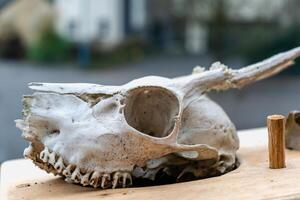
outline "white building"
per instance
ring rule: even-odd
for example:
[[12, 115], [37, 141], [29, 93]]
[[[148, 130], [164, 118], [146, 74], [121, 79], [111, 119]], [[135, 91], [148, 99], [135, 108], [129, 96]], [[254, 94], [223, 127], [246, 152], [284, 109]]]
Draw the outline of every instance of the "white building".
[[123, 41], [129, 32], [142, 30], [146, 23], [146, 0], [56, 0], [54, 1], [57, 12], [56, 28], [62, 36], [76, 42], [87, 42], [96, 41], [101, 43], [103, 48], [111, 48]]

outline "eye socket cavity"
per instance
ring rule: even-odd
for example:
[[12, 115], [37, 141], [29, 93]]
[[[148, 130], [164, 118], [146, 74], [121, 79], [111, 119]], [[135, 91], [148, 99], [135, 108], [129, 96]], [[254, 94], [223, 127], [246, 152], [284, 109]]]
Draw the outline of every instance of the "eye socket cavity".
[[167, 136], [171, 133], [174, 128], [175, 124], [175, 120], [179, 113], [179, 102], [176, 96], [171, 92], [166, 89], [159, 87], [141, 87], [129, 91], [129, 92], [125, 101], [124, 115], [126, 120], [129, 125], [138, 131], [144, 134], [154, 137], [162, 138]]

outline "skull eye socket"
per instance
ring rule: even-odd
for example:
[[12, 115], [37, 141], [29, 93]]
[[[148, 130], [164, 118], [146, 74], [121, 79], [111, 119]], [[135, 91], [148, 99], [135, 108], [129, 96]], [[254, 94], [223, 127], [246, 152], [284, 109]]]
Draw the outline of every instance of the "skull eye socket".
[[167, 90], [163, 88], [157, 87], [144, 87], [131, 90], [125, 102], [125, 107], [124, 112], [125, 118], [128, 124], [137, 130], [145, 134], [155, 137], [165, 137], [171, 133], [174, 127], [175, 123], [175, 118], [179, 112], [179, 103], [177, 98], [174, 94]]

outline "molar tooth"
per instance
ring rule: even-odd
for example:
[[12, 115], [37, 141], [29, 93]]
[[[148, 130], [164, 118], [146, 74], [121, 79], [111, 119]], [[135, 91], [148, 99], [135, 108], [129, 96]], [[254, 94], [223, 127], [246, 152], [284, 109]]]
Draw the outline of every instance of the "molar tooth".
[[23, 156], [26, 158], [32, 158], [33, 149], [32, 145], [28, 146], [24, 151]]
[[114, 189], [118, 186], [119, 178], [121, 177], [121, 173], [119, 172], [115, 172], [117, 173], [114, 173], [113, 179], [113, 183], [112, 188]]
[[44, 160], [45, 154], [45, 150], [44, 150], [40, 152], [39, 158], [42, 160]]
[[66, 167], [67, 168], [63, 170], [63, 175], [69, 178], [71, 177], [72, 173], [72, 172], [74, 169], [75, 168], [74, 165], [70, 164]]
[[[128, 184], [128, 186], [132, 185], [132, 179], [131, 174], [130, 174], [126, 172], [125, 171], [122, 175], [123, 181], [122, 187], [125, 188]], [[129, 181], [129, 182], [126, 186], [127, 181], [128, 179]]]
[[60, 156], [54, 166], [54, 168], [58, 171], [56, 172], [61, 173], [64, 169], [65, 168], [63, 160], [61, 156]]
[[109, 187], [110, 185], [110, 181], [111, 179], [110, 174], [106, 173], [102, 175], [101, 188], [103, 188], [104, 189]]
[[56, 153], [54, 151], [51, 153], [49, 153], [48, 159], [48, 163], [49, 163], [54, 166], [56, 161], [55, 157], [56, 159]]
[[84, 186], [90, 185], [89, 184], [89, 178], [91, 173], [89, 172], [87, 173], [81, 177], [81, 182], [80, 183]]
[[91, 177], [90, 184], [92, 186], [95, 188], [97, 188], [100, 184], [101, 173], [97, 171], [95, 171], [92, 175]]
[[40, 154], [40, 159], [44, 162], [48, 162], [49, 149], [46, 147], [44, 149]]
[[81, 168], [77, 167], [76, 168], [73, 172], [71, 176], [71, 178], [75, 183], [79, 183], [81, 178], [80, 169]]

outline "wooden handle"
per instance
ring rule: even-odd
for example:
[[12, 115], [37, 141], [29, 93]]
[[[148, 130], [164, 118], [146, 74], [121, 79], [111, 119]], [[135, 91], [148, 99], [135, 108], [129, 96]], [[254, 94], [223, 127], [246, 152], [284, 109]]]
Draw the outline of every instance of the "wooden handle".
[[272, 116], [268, 116], [267, 120], [268, 130], [268, 135], [269, 143], [268, 141], [269, 153], [269, 167], [272, 169], [277, 169], [284, 168], [286, 167], [285, 162], [285, 117], [281, 115], [270, 115]]

